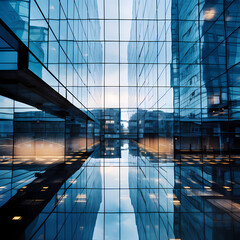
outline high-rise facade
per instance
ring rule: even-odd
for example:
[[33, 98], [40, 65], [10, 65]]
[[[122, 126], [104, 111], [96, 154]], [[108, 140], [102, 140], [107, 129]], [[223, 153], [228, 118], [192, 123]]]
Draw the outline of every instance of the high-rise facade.
[[[3, 50], [1, 51], [2, 57], [8, 56], [5, 65], [2, 64], [1, 70], [21, 70], [21, 68], [26, 68], [33, 73], [76, 107], [91, 116], [88, 107], [88, 102], [97, 102], [101, 101], [101, 93], [97, 92], [89, 92], [88, 85], [100, 85], [102, 70], [101, 64], [92, 65], [87, 62], [102, 62], [102, 44], [96, 41], [100, 39], [100, 24], [98, 20], [89, 22], [88, 18], [93, 18], [98, 19], [98, 12], [97, 1], [92, 1], [87, 3], [84, 1], [48, 1], [1, 1], [1, 18], [4, 23], [17, 38], [16, 42], [20, 40], [19, 47], [15, 44], [12, 48], [6, 45], [11, 38], [5, 35], [3, 39]], [[23, 59], [17, 59], [21, 54], [27, 57], [25, 64]], [[95, 43], [88, 43], [88, 39], [96, 39]], [[26, 46], [20, 46], [22, 42]]]
[[[101, 62], [103, 52], [101, 42], [88, 43], [88, 39], [100, 40], [100, 25], [99, 20], [89, 22], [89, 18], [98, 19], [98, 12], [97, 1], [57, 1], [38, 1], [33, 0], [29, 1], [0, 1], [0, 39], [1, 43], [0, 50], [1, 98], [0, 102], [1, 114], [0, 128], [1, 132], [1, 142], [0, 153], [6, 168], [6, 174], [2, 177], [7, 187], [2, 190], [1, 206], [18, 191], [22, 186], [32, 182], [36, 178], [34, 174], [38, 170], [44, 171], [49, 167], [64, 162], [67, 155], [77, 150], [86, 150], [96, 143], [100, 137], [98, 123], [89, 108], [95, 102], [101, 102], [102, 93], [93, 88], [87, 87], [101, 84], [102, 64], [87, 64], [91, 61]], [[31, 171], [27, 170], [26, 164]]]
[[239, 175], [240, 121], [239, 109], [240, 19], [240, 0], [1, 0], [0, 5], [0, 224], [0, 232], [8, 234], [8, 239], [152, 239], [198, 239], [202, 240], [237, 239], [240, 233]]
[[[136, 106], [137, 112], [130, 120], [129, 124], [133, 132], [129, 132], [134, 134], [142, 144], [149, 146], [160, 152], [167, 152], [171, 153], [173, 148], [172, 135], [172, 125], [174, 107], [173, 104], [173, 89], [171, 85], [172, 42], [171, 41], [172, 36], [171, 27], [171, 7], [172, 1], [133, 1], [133, 17], [131, 31], [131, 36], [128, 47], [128, 59], [129, 67], [128, 76], [129, 86], [135, 87], [129, 91], [129, 105], [136, 100]], [[135, 123], [136, 128], [133, 127]]]
[[180, 150], [235, 152], [239, 150], [239, 134], [238, 101], [236, 97], [239, 88], [236, 82], [236, 75], [238, 71], [238, 48], [236, 40], [238, 35], [239, 9], [239, 1], [200, 1], [191, 1], [191, 4], [178, 1], [173, 1], [172, 6], [172, 19], [177, 20], [172, 22], [172, 45], [173, 59], [171, 71], [171, 84], [174, 90], [174, 102], [175, 146], [175, 150]]

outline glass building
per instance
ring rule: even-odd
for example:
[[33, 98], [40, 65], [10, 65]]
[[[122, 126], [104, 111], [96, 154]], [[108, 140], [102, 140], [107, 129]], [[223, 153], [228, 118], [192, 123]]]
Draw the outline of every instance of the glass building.
[[236, 80], [238, 57], [238, 48], [236, 43], [238, 24], [238, 11], [240, 6], [238, 1], [202, 1], [200, 5], [197, 1], [191, 1], [191, 6], [176, 1], [172, 2], [172, 18], [176, 18], [180, 20], [172, 23], [173, 40], [173, 61], [171, 71], [172, 75], [171, 84], [174, 90], [174, 113], [176, 130], [175, 133], [175, 142], [176, 150], [211, 151], [229, 152], [233, 153], [239, 151], [239, 136], [238, 101], [236, 97], [238, 94], [238, 87]]
[[240, 235], [240, 169], [238, 164], [240, 149], [240, 76], [240, 0], [235, 0], [0, 0], [0, 223], [1, 234], [8, 239], [90, 239], [130, 239], [193, 240], [238, 239]]

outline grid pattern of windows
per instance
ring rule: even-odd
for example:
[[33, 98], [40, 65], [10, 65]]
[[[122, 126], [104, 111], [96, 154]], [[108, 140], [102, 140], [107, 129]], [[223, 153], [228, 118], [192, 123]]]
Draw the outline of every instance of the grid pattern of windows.
[[75, 152], [75, 154], [92, 150], [93, 146], [98, 143], [94, 135], [94, 123], [83, 120], [74, 121], [70, 118], [63, 119], [22, 103], [10, 99], [2, 96], [0, 98], [0, 194], [0, 207], [4, 205], [8, 200], [18, 193], [19, 189], [33, 182], [38, 176], [54, 166], [64, 164]]
[[[172, 157], [165, 154], [160, 155], [148, 152], [143, 148], [130, 141], [113, 141], [105, 142], [104, 147], [95, 152], [74, 175], [70, 177], [40, 214], [37, 220], [28, 226], [26, 232], [28, 239], [130, 239], [150, 240], [165, 239], [216, 239], [221, 238], [236, 239], [239, 233], [239, 224], [233, 216], [238, 212], [237, 208], [239, 204], [234, 202], [229, 198], [232, 194], [236, 196], [239, 189], [238, 178], [239, 172], [237, 168], [231, 169], [228, 158], [221, 156], [214, 158], [210, 154], [203, 157], [198, 154], [182, 154], [180, 158], [176, 158], [172, 162]], [[233, 174], [222, 177], [218, 173], [230, 172]]]
[[0, 190], [1, 188], [0, 207], [18, 192], [19, 189], [36, 179], [35, 173], [38, 172], [42, 173], [50, 166], [64, 162], [64, 156], [65, 152], [64, 148], [65, 126], [65, 121], [56, 117], [38, 110], [34, 108], [16, 101], [0, 96], [0, 169]]
[[[128, 59], [129, 69], [128, 74], [129, 90], [129, 105], [138, 110], [135, 114], [130, 117], [129, 128], [129, 133], [137, 135], [138, 141], [146, 146], [150, 146], [157, 151], [165, 151], [171, 153], [173, 149], [173, 143], [171, 138], [172, 134], [174, 105], [173, 107], [173, 89], [171, 85], [172, 42], [171, 44], [172, 35], [171, 20], [172, 1], [167, 1], [133, 1], [133, 8], [131, 30], [131, 35], [128, 47]], [[166, 137], [163, 140], [162, 136]], [[137, 126], [137, 131], [135, 130]]]
[[88, 65], [88, 61], [102, 62], [102, 46], [100, 42], [88, 43], [89, 39], [99, 40], [100, 36], [99, 20], [91, 21], [87, 19], [98, 19], [98, 9], [96, 0], [89, 1], [81, 0], [83, 1], [66, 0], [62, 1], [56, 0], [45, 0], [47, 1], [30, 0], [26, 1], [1, 1], [0, 5], [1, 11], [1, 17], [10, 28], [29, 49], [29, 64], [28, 68], [44, 81], [77, 107], [82, 110], [87, 112], [91, 118], [95, 117], [88, 111], [88, 101], [96, 103], [101, 102], [102, 95], [101, 92], [90, 91], [87, 85], [101, 85], [102, 65]]
[[175, 146], [176, 150], [185, 150], [235, 152], [239, 147], [239, 140], [238, 136], [239, 128], [239, 112], [238, 108], [239, 102], [236, 97], [239, 91], [239, 85], [236, 81], [236, 76], [239, 66], [239, 54], [236, 40], [239, 30], [239, 13], [240, 1], [199, 1], [195, 0], [188, 4], [178, 1], [172, 1], [172, 18], [177, 20], [172, 22], [172, 54], [173, 60], [171, 72], [171, 85], [174, 90], [174, 122]]
[[[239, 1], [201, 1], [196, 0], [189, 3], [184, 2], [162, 0], [164, 1], [133, 1], [133, 17], [128, 52], [129, 105], [138, 109], [136, 114], [130, 117], [129, 126], [130, 133], [137, 133], [139, 142], [156, 147], [160, 150], [162, 145], [160, 136], [171, 136], [173, 140], [168, 142], [168, 148], [176, 151], [197, 151], [236, 152], [239, 148], [239, 112], [238, 108], [239, 102], [237, 98], [239, 88], [236, 78], [238, 72], [239, 58], [237, 41], [239, 28]], [[158, 141], [149, 143], [149, 139], [158, 137]], [[138, 132], [134, 131], [137, 126]], [[133, 90], [130, 86], [134, 86]]]
[[[239, 166], [240, 133], [239, 120], [240, 28], [240, 0], [21, 0], [13, 1], [0, 1], [0, 13], [3, 20], [29, 49], [29, 69], [74, 105], [92, 117], [95, 121], [57, 117], [5, 97], [0, 97], [0, 206], [17, 193], [26, 191], [29, 184], [52, 166], [73, 166], [74, 173], [58, 190], [42, 211], [24, 231], [27, 239], [199, 239], [236, 239], [239, 235]], [[0, 37], [0, 69], [11, 70], [17, 66], [16, 53]], [[35, 198], [20, 205], [37, 204], [45, 199]], [[43, 192], [50, 193], [53, 182], [48, 179], [50, 184], [42, 188]], [[91, 149], [95, 150], [90, 158], [78, 160]], [[59, 175], [66, 175], [63, 170]]]

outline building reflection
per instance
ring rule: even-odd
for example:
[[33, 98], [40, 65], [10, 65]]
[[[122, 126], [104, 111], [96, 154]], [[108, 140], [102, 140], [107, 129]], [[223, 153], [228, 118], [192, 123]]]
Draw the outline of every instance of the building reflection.
[[[99, 146], [90, 158], [85, 161], [82, 167], [67, 180], [58, 192], [34, 221], [30, 224], [25, 232], [26, 239], [52, 239], [56, 238], [65, 239], [92, 239], [95, 234], [100, 232], [104, 235], [104, 215], [120, 216], [114, 223], [122, 227], [119, 218], [133, 214], [136, 219], [130, 224], [136, 224], [138, 239], [215, 239], [223, 237], [233, 239], [239, 237], [239, 213], [240, 205], [238, 200], [239, 196], [239, 156], [229, 157], [229, 155], [211, 154], [177, 154], [173, 157], [169, 154], [147, 151], [145, 146], [133, 140], [122, 142], [118, 140], [110, 140], [103, 146]], [[119, 205], [116, 195], [111, 196], [106, 194], [116, 192], [123, 194]], [[121, 185], [119, 185], [120, 178], [114, 175], [118, 172], [129, 180], [121, 179]], [[108, 211], [103, 207], [108, 205]]]
[[[121, 14], [114, 20], [105, 13], [105, 1], [100, 12], [97, 4], [103, 1], [61, 1], [55, 0], [44, 6], [43, 1], [0, 1], [0, 27], [8, 32], [9, 36], [0, 35], [0, 59], [7, 55], [7, 60], [0, 63], [0, 70], [21, 70], [23, 61], [28, 71], [27, 80], [34, 76], [34, 81], [40, 81], [56, 92], [61, 104], [71, 103], [85, 118], [80, 118], [60, 109], [49, 100], [51, 96], [46, 91], [48, 101], [38, 102], [44, 96], [32, 94], [39, 89], [19, 84], [1, 89], [1, 93], [5, 96], [14, 89], [12, 99], [0, 96], [0, 207], [53, 166], [70, 165], [78, 161], [81, 153], [96, 150], [92, 156], [68, 179], [42, 212], [29, 226], [25, 233], [27, 239], [93, 239], [98, 218], [104, 233], [106, 229], [105, 219], [113, 217], [119, 226], [117, 234], [120, 239], [123, 199], [128, 203], [124, 206], [135, 218], [139, 239], [238, 239], [240, 235], [239, 166], [240, 134], [239, 93], [240, 72], [239, 45], [240, 33], [239, 22], [240, 0], [142, 1], [133, 0], [133, 10], [130, 19], [121, 19], [122, 9], [117, 12]], [[125, 23], [131, 26], [130, 39], [121, 39]], [[110, 38], [109, 27], [115, 22], [119, 29]], [[118, 73], [116, 79], [108, 73], [109, 68], [116, 68]], [[116, 56], [111, 56], [112, 49], [109, 45], [118, 46]], [[129, 117], [123, 120], [124, 110], [116, 107], [124, 106]], [[13, 48], [10, 43], [14, 38], [20, 46]], [[123, 69], [128, 66], [128, 80]], [[122, 150], [125, 144], [129, 149], [129, 153]], [[122, 143], [122, 139], [128, 140], [130, 145]], [[118, 8], [122, 7], [123, 1], [118, 1]], [[127, 106], [125, 102], [125, 95], [129, 95]], [[119, 99], [114, 104], [110, 103], [113, 98]], [[39, 111], [45, 106], [49, 111]], [[109, 108], [98, 108], [102, 106], [116, 106]], [[28, 105], [23, 105], [23, 96]], [[121, 179], [127, 175], [128, 181]], [[90, 112], [89, 107], [95, 108]]]
[[63, 130], [65, 123], [63, 119], [59, 119], [55, 117], [40, 111], [32, 111], [28, 112], [16, 112], [14, 115], [14, 153], [15, 159], [29, 158], [31, 162], [31, 158], [35, 163], [42, 157], [47, 157], [52, 159], [55, 158], [59, 158], [59, 162], [64, 161], [64, 136], [65, 134]]
[[[73, 118], [64, 113], [62, 116], [61, 110], [50, 104], [49, 99], [41, 103], [41, 97], [32, 94], [33, 87], [25, 88], [21, 88], [22, 84], [18, 83], [17, 86], [10, 84], [10, 90], [15, 89], [14, 93], [17, 97], [18, 101], [14, 101], [6, 97], [0, 97], [1, 106], [0, 123], [0, 190], [1, 188], [0, 206], [16, 194], [17, 190], [30, 183], [41, 173], [50, 167], [62, 163], [71, 156], [72, 153], [90, 150], [99, 142], [99, 136], [94, 136], [95, 123], [80, 118], [76, 116]], [[64, 67], [71, 73], [70, 64], [61, 65], [61, 74], [56, 73], [56, 65], [62, 63], [66, 53], [59, 52], [60, 38], [57, 32], [56, 24], [63, 23], [67, 23], [67, 19], [61, 16], [61, 19], [50, 20], [43, 17], [38, 5], [33, 1], [30, 6], [30, 1], [0, 1], [0, 11], [1, 19], [5, 22], [1, 23], [1, 27], [8, 31], [10, 36], [1, 35], [1, 49], [0, 54], [2, 58], [8, 53], [7, 64], [1, 64], [1, 70], [16, 70], [20, 67], [22, 62], [27, 63], [24, 67], [31, 71], [31, 75], [40, 79], [33, 79], [32, 82], [42, 80], [47, 83], [63, 96], [65, 97], [64, 88], [51, 74], [57, 76], [61, 75], [62, 84], [66, 85], [66, 78], [64, 82]], [[49, 17], [52, 19], [60, 5], [58, 1], [53, 3], [50, 10]], [[52, 106], [53, 115], [46, 112], [37, 110], [47, 105]], [[98, 57], [101, 58], [102, 48], [101, 43], [96, 43], [94, 49], [98, 48]], [[22, 98], [21, 94], [24, 94], [24, 98], [31, 99], [30, 105], [26, 105], [21, 102], [27, 103]], [[15, 38], [15, 33], [17, 37], [16, 42], [22, 41], [18, 48], [12, 38]], [[102, 68], [100, 64], [96, 69], [92, 69], [92, 72], [97, 71]], [[99, 24], [96, 20], [95, 29], [100, 29]], [[13, 50], [16, 54], [16, 57], [12, 57]], [[92, 31], [96, 36], [99, 32]], [[38, 104], [33, 104], [37, 98]], [[61, 42], [63, 48], [65, 46], [62, 40]], [[22, 52], [26, 47], [27, 51], [23, 53]], [[8, 95], [3, 90], [4, 96]], [[61, 60], [57, 58], [61, 54]], [[48, 67], [49, 73], [44, 67]], [[59, 14], [54, 17], [60, 18]], [[21, 54], [20, 63], [18, 58]], [[6, 39], [10, 41], [9, 46]], [[93, 12], [98, 9], [93, 8]], [[71, 77], [69, 73], [68, 80]], [[10, 46], [14, 45], [14, 49]]]
[[99, 135], [101, 140], [103, 141], [105, 139], [119, 139], [120, 137], [120, 133], [121, 127], [120, 123], [121, 119], [121, 109], [117, 108], [107, 108], [105, 109], [96, 109], [92, 110], [92, 112], [96, 117], [96, 118], [99, 123], [99, 128], [95, 130], [95, 133], [99, 132], [98, 133], [97, 135]]
[[[131, 202], [134, 209], [139, 238], [140, 239], [174, 239], [174, 214], [173, 216], [174, 208], [174, 204], [169, 196], [173, 196], [174, 176], [174, 164], [170, 162], [166, 167], [159, 168], [159, 163], [158, 158], [151, 153], [147, 153], [145, 149], [137, 147], [136, 143], [131, 142], [129, 145], [130, 154], [135, 156], [137, 164], [131, 165], [136, 167], [137, 171], [129, 171], [129, 187]], [[162, 160], [168, 160], [163, 157], [162, 155]], [[137, 189], [134, 187], [137, 186]]]
[[[18, 1], [13, 2], [9, 1], [1, 1], [0, 5], [1, 7], [0, 14], [4, 21], [14, 32], [23, 42], [27, 43], [28, 35], [28, 27], [29, 4], [28, 2]], [[40, 27], [37, 31], [39, 31]]]
[[119, 138], [117, 141], [116, 139], [112, 140], [108, 139], [109, 140], [105, 140], [103, 143], [100, 144], [100, 150], [96, 153], [95, 157], [102, 158], [121, 158], [121, 144]]
[[[95, 125], [93, 124], [87, 128], [87, 122], [83, 120], [62, 119], [41, 111], [26, 111], [24, 112], [18, 111], [6, 118], [3, 114], [3, 120], [0, 121], [1, 136], [0, 155], [0, 168], [1, 173], [0, 182], [1, 192], [0, 205], [2, 205], [18, 192], [16, 191], [36, 179], [37, 174], [41, 173], [49, 168], [62, 163], [72, 157], [72, 154], [82, 152], [91, 151], [94, 146], [98, 144], [98, 137], [94, 138], [93, 130]], [[86, 137], [88, 130], [88, 141]]]
[[[183, 19], [189, 21], [172, 21], [172, 51], [171, 84], [174, 90], [174, 141], [175, 151], [187, 152], [192, 151], [231, 153], [235, 153], [239, 152], [239, 131], [238, 108], [239, 102], [235, 96], [238, 91], [238, 84], [235, 83], [236, 74], [238, 71], [238, 65], [234, 66], [237, 62], [236, 49], [235, 41], [238, 34], [228, 35], [236, 29], [238, 22], [230, 21], [225, 29], [225, 19], [229, 20], [236, 17], [235, 8], [239, 10], [239, 4], [234, 2], [226, 12], [226, 16], [223, 16], [225, 5], [220, 1], [212, 2], [214, 1], [206, 0], [201, 3], [199, 19], [198, 24], [195, 20], [199, 2], [195, 1], [186, 2], [172, 1], [172, 19]], [[199, 37], [195, 33], [200, 32]]]
[[93, 236], [98, 213], [102, 202], [102, 177], [99, 162], [93, 155], [91, 165], [87, 160], [84, 164], [74, 175], [70, 177], [55, 196], [38, 216], [28, 227], [25, 232], [25, 239], [52, 239], [56, 238], [61, 239], [93, 239]]
[[134, 208], [139, 237], [139, 239], [211, 239], [227, 238], [234, 239], [239, 235], [240, 222], [238, 218], [240, 206], [238, 201], [239, 195], [239, 168], [231, 166], [232, 161], [239, 162], [238, 158], [229, 159], [227, 155], [219, 155], [207, 154], [203, 155], [195, 154], [180, 154], [170, 159], [166, 159], [164, 155], [155, 155], [146, 151], [143, 147], [137, 148], [135, 143], [130, 143], [129, 148], [131, 155], [137, 159], [137, 171], [129, 171], [129, 185], [131, 201]]
[[[143, 145], [149, 152], [153, 152], [161, 154], [163, 153], [168, 154], [173, 154], [173, 113], [169, 113], [159, 110], [155, 110], [149, 111], [140, 109], [137, 113], [133, 114], [129, 120], [129, 135], [139, 143]], [[136, 133], [136, 128], [138, 130]]]
[[[25, 112], [15, 112], [13, 116], [13, 121], [7, 120], [0, 122], [0, 128], [4, 130], [2, 136], [2, 144], [0, 150], [0, 155], [2, 156], [2, 160], [6, 162], [11, 157], [14, 151], [14, 159], [19, 161], [24, 160], [29, 161], [28, 164], [38, 164], [38, 160], [40, 164], [50, 164], [50, 163], [39, 158], [48, 158], [54, 160], [59, 160], [59, 162], [64, 160], [65, 152], [66, 147], [66, 154], [81, 150], [86, 151], [86, 148], [94, 144], [94, 134], [89, 134], [95, 126], [88, 124], [89, 141], [87, 146], [86, 138], [87, 130], [86, 121], [79, 119], [76, 121], [69, 119], [65, 120], [43, 112], [41, 111], [27, 111]], [[12, 135], [13, 137], [13, 141], [11, 141]]]
[[192, 239], [193, 237], [197, 239], [213, 239], [228, 238], [235, 239], [239, 234], [239, 230], [240, 222], [238, 217], [239, 207], [238, 199], [239, 197], [239, 184], [238, 179], [240, 173], [238, 167], [231, 168], [231, 161], [227, 155], [213, 155], [183, 154], [177, 156], [176, 161], [178, 161], [174, 168], [175, 181], [174, 188], [174, 196], [181, 201], [181, 206], [174, 206], [174, 232], [176, 237], [187, 239]]

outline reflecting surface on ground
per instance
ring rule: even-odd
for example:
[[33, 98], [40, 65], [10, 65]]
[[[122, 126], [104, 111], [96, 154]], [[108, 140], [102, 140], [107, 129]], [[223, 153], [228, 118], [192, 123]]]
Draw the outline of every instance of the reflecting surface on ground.
[[94, 153], [74, 175], [66, 182], [40, 215], [26, 230], [26, 239], [165, 239], [237, 239], [240, 233], [240, 172], [238, 156], [218, 155], [183, 154], [175, 156], [169, 154], [148, 152], [144, 148], [131, 141], [113, 141], [107, 145], [97, 149]]

